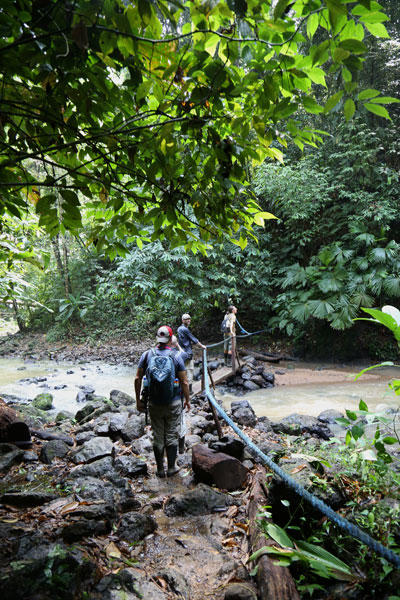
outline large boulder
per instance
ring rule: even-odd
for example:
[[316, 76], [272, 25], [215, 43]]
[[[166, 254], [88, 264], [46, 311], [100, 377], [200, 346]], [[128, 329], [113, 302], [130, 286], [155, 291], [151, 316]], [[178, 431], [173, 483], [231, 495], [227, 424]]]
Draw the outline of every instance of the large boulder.
[[111, 456], [114, 446], [110, 438], [97, 436], [84, 443], [75, 453], [73, 457], [73, 460], [76, 464], [92, 462], [106, 456]]
[[167, 502], [164, 509], [167, 516], [175, 516], [192, 515], [192, 516], [209, 514], [218, 511], [223, 511], [232, 505], [237, 505], [240, 503], [230, 495], [214, 490], [207, 485], [203, 484], [199, 484], [195, 489], [180, 495], [172, 496]]

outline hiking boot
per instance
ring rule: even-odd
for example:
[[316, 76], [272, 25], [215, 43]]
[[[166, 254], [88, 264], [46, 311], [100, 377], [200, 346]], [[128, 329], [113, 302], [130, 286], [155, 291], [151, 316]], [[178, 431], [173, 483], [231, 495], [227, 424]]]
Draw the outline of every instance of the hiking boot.
[[161, 451], [158, 447], [154, 446], [153, 445], [153, 449], [157, 467], [157, 469], [156, 473], [158, 477], [163, 478], [166, 476], [164, 466], [164, 447]]
[[179, 454], [184, 454], [185, 450], [185, 436], [183, 436], [179, 438], [178, 448], [179, 450]]
[[167, 460], [168, 466], [167, 472], [167, 476], [170, 477], [174, 475], [179, 472], [180, 468], [176, 465], [176, 461], [178, 449], [178, 445], [171, 445], [166, 447]]

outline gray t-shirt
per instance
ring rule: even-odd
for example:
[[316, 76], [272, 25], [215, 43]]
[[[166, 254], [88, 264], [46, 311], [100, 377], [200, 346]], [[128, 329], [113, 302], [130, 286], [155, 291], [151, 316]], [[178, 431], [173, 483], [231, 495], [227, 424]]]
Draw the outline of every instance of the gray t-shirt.
[[[175, 377], [178, 378], [178, 373], [182, 371], [186, 371], [186, 369], [181, 355], [169, 347], [168, 346], [161, 349], [157, 347], [155, 349], [158, 355], [164, 356], [170, 355], [173, 360], [175, 367]], [[151, 350], [149, 350], [142, 354], [137, 367], [146, 371], [149, 361], [149, 357]], [[177, 392], [174, 398], [176, 400], [181, 398], [181, 387], [177, 387]]]

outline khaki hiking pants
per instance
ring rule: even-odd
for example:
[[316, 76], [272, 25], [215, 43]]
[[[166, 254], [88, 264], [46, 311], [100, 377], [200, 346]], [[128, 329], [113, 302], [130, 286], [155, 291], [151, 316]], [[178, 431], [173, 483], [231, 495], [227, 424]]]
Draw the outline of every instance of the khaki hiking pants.
[[182, 402], [180, 398], [167, 405], [158, 405], [150, 403], [149, 406], [149, 412], [151, 423], [153, 438], [153, 445], [160, 449], [161, 452], [165, 446], [178, 445], [178, 440], [180, 436], [182, 407]]

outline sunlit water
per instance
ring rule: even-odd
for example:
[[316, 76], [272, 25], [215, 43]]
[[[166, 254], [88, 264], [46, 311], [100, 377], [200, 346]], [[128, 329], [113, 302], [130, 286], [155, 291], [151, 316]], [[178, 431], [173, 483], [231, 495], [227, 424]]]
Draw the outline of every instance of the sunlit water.
[[[74, 413], [83, 405], [76, 400], [81, 385], [92, 385], [97, 395], [108, 397], [112, 389], [120, 390], [134, 396], [133, 384], [136, 367], [114, 366], [99, 362], [75, 365], [42, 361], [37, 363], [29, 363], [16, 359], [0, 359], [0, 394], [11, 394], [31, 400], [40, 392], [50, 392], [53, 396], [54, 413], [64, 410]], [[399, 408], [400, 404], [400, 397], [396, 397], [387, 385], [391, 378], [400, 378], [400, 369], [386, 368], [373, 371], [379, 378], [372, 380], [365, 380], [361, 377], [356, 383], [350, 379], [345, 383], [320, 383], [278, 386], [248, 393], [245, 397], [251, 404], [258, 416], [267, 416], [273, 421], [295, 412], [302, 414], [317, 416], [326, 409], [351, 410], [357, 409], [361, 398], [367, 404], [370, 410], [380, 410], [387, 407]], [[226, 394], [222, 395], [217, 392], [217, 396], [222, 398], [225, 409], [229, 408], [232, 401], [238, 399], [236, 395]], [[317, 364], [295, 363], [294, 368], [319, 368]], [[20, 379], [46, 377], [45, 381], [34, 383], [25, 382]], [[341, 372], [353, 373], [360, 370], [354, 367], [337, 369]], [[281, 369], [293, 368], [293, 364], [287, 365], [278, 365]], [[63, 389], [54, 389], [62, 384], [67, 386]]]
[[[344, 367], [340, 368], [328, 367], [350, 376], [348, 382], [340, 383], [317, 383], [294, 385], [283, 385], [248, 393], [245, 397], [251, 404], [257, 416], [266, 416], [272, 420], [276, 420], [294, 413], [309, 415], [317, 417], [322, 411], [329, 409], [335, 409], [343, 412], [347, 409], [352, 410], [357, 410], [361, 399], [366, 403], [370, 411], [378, 411], [390, 408], [400, 408], [400, 399], [388, 386], [388, 382], [395, 378], [400, 379], [400, 368], [390, 367], [375, 369], [371, 372], [377, 377], [372, 380], [361, 377], [355, 382], [353, 376], [366, 366], [348, 368]], [[225, 407], [229, 407], [232, 400], [237, 400], [236, 396], [228, 394], [221, 396]], [[308, 367], [313, 370], [319, 366], [313, 364], [297, 363], [295, 367], [289, 364], [289, 368], [303, 368]]]

